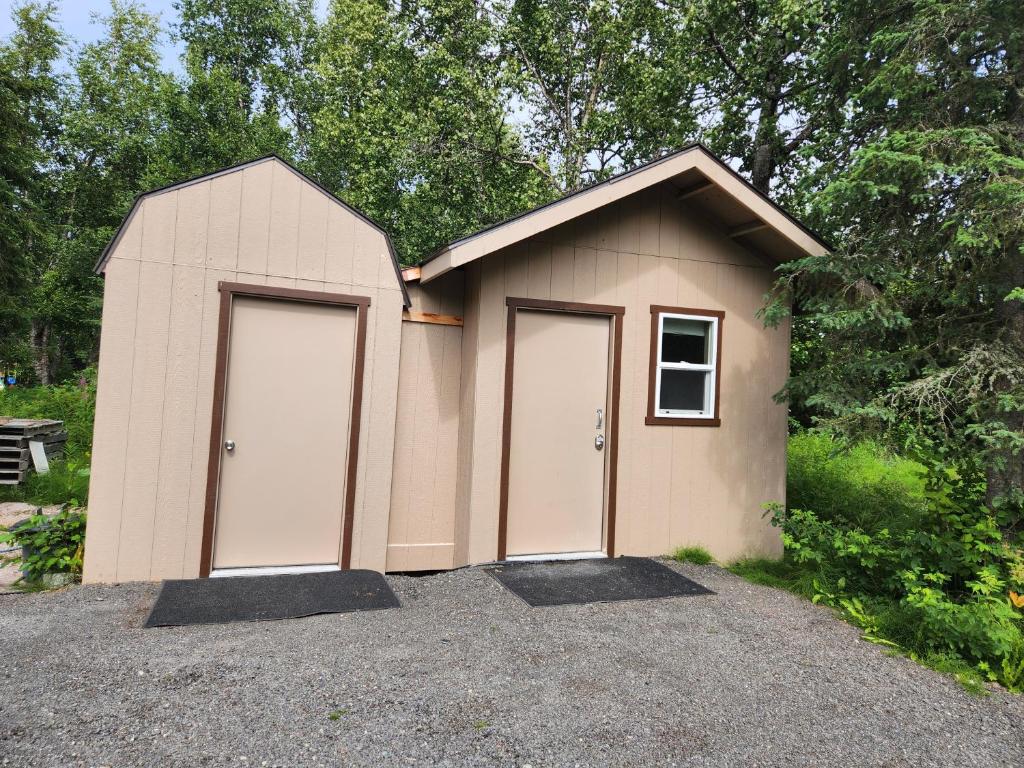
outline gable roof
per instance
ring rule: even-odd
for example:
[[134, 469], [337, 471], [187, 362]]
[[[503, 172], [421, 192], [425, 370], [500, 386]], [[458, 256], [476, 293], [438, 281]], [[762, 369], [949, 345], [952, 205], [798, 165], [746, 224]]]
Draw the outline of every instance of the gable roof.
[[831, 248], [826, 241], [755, 188], [701, 143], [693, 143], [683, 148], [613, 177], [448, 243], [421, 262], [421, 281], [427, 282], [465, 264], [655, 185], [671, 182], [677, 189], [679, 198], [701, 210], [722, 233], [771, 262], [779, 263], [789, 259], [827, 253]]
[[180, 189], [267, 162], [276, 161], [297, 176], [303, 181], [311, 185], [375, 230], [382, 234], [386, 242], [397, 280], [402, 292], [404, 308], [409, 308], [411, 304], [407, 288], [401, 274], [401, 267], [390, 234], [379, 224], [364, 213], [342, 200], [315, 180], [276, 154], [270, 154], [253, 160], [244, 162], [179, 182], [138, 194], [134, 199], [128, 213], [115, 233], [102, 252], [94, 267], [95, 274], [103, 274], [107, 262], [114, 249], [120, 241], [129, 223], [137, 212], [144, 199]]

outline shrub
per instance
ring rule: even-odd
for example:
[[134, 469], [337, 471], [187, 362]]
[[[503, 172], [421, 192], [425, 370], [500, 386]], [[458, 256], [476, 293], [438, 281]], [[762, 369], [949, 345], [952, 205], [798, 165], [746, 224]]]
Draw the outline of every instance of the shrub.
[[758, 582], [783, 587], [830, 606], [864, 631], [864, 638], [897, 649], [926, 664], [951, 673], [970, 690], [979, 690], [984, 680], [998, 681], [1012, 690], [1024, 690], [1024, 610], [1013, 602], [1011, 594], [1024, 592], [1024, 552], [1007, 542], [994, 514], [984, 506], [984, 487], [975, 468], [962, 466], [952, 470], [940, 460], [924, 456], [918, 463], [893, 456], [870, 442], [848, 448], [824, 435], [797, 435], [790, 443], [789, 507], [769, 506], [772, 523], [781, 528], [785, 554], [781, 562], [747, 560], [733, 565], [732, 571]]
[[706, 565], [713, 562], [713, 558], [707, 550], [698, 546], [687, 546], [676, 549], [671, 558], [679, 562], [700, 565]]
[[14, 544], [22, 548], [22, 558], [25, 580], [31, 583], [39, 581], [47, 574], [66, 573], [76, 576], [81, 575], [86, 521], [86, 515], [79, 511], [65, 510], [53, 516], [34, 515], [6, 532], [0, 532], [0, 542]]

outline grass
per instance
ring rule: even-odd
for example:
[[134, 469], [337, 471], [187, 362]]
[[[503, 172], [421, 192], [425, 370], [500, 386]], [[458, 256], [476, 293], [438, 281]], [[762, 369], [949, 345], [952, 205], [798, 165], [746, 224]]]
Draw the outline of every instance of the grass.
[[810, 597], [805, 587], [805, 574], [798, 568], [785, 559], [753, 558], [747, 558], [727, 566], [727, 570], [753, 583], [789, 591], [804, 597]]
[[713, 562], [713, 558], [707, 550], [699, 546], [684, 546], [675, 550], [671, 556], [673, 560], [683, 563], [689, 563], [697, 565], [706, 565]]
[[52, 462], [48, 474], [29, 473], [22, 484], [15, 486], [0, 486], [0, 501], [18, 501], [40, 506], [68, 504], [74, 507], [84, 506], [88, 497], [89, 477], [89, 468], [73, 460]]

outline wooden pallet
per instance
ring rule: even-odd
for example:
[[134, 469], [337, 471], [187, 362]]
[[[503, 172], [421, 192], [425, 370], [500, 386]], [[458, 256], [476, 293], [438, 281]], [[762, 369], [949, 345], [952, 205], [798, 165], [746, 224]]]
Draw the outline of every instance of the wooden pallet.
[[22, 419], [6, 417], [0, 417], [0, 435], [12, 435], [22, 437], [29, 437], [39, 434], [51, 433], [63, 431], [63, 421], [39, 419]]
[[63, 428], [63, 422], [55, 420], [0, 418], [0, 485], [14, 485], [24, 482], [28, 472], [33, 469], [33, 465], [30, 443], [38, 442], [43, 444], [43, 450], [48, 461], [63, 454], [67, 436]]

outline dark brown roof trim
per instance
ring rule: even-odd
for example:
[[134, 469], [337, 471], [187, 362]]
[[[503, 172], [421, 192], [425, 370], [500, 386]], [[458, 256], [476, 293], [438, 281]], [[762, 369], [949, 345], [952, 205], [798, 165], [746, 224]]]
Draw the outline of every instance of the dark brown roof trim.
[[273, 153], [261, 157], [138, 194], [134, 199], [128, 213], [103, 251], [94, 267], [95, 274], [102, 274], [111, 253], [119, 242], [129, 222], [143, 199], [160, 194], [176, 190], [232, 173], [272, 160], [277, 160], [303, 180], [316, 188], [384, 236], [395, 272], [396, 278], [403, 295], [403, 306], [408, 309], [412, 304], [401, 273], [402, 268], [400, 264], [389, 232], [381, 225], [366, 214], [344, 201], [317, 181], [278, 155]]

